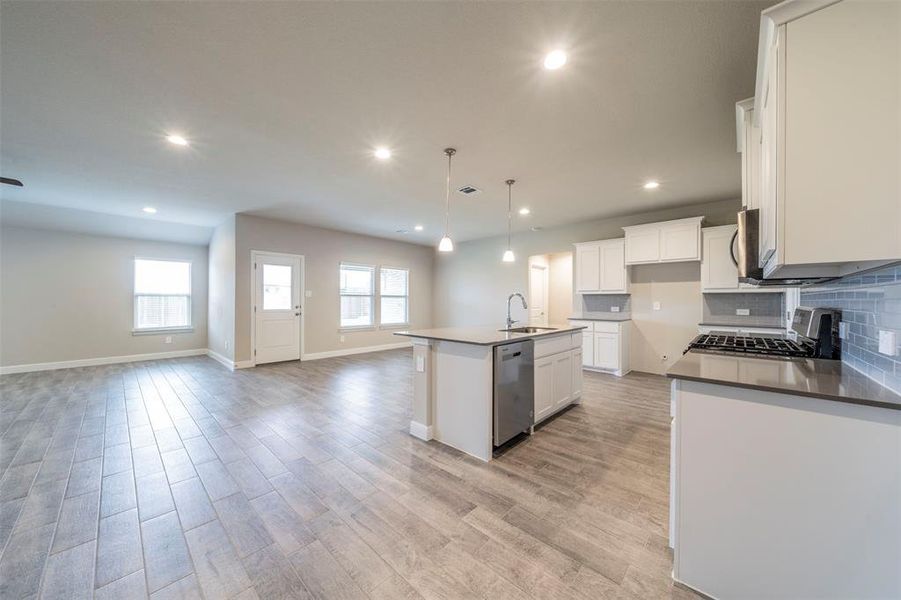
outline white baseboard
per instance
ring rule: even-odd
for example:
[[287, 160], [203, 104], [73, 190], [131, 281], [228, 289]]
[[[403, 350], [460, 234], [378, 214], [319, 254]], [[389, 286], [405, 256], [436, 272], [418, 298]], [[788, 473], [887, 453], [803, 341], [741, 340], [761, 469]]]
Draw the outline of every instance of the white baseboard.
[[352, 348], [330, 351], [304, 354], [301, 359], [303, 361], [315, 360], [336, 357], [375, 352], [412, 347], [412, 342], [395, 343], [372, 346]]
[[153, 353], [83, 359], [66, 361], [39, 363], [19, 365], [0, 366], [0, 375], [72, 368], [154, 360], [183, 357], [204, 355], [208, 354], [208, 350], [204, 348]]
[[236, 366], [234, 361], [210, 349], [207, 349], [207, 355], [227, 368], [231, 371], [235, 370]]
[[255, 362], [251, 360], [246, 360], [242, 361], [238, 361], [234, 363], [234, 369], [244, 369], [254, 367], [256, 366]]
[[427, 426], [419, 422], [411, 421], [410, 424], [410, 434], [420, 439], [427, 441], [433, 439], [433, 426]]

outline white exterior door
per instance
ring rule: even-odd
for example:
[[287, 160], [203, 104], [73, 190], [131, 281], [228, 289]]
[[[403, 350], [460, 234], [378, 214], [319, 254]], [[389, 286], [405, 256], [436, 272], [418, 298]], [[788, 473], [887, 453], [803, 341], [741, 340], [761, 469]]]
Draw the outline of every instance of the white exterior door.
[[548, 295], [549, 275], [547, 265], [533, 264], [530, 267], [529, 285], [530, 289], [529, 296], [529, 321], [531, 325], [540, 326], [548, 326]]
[[254, 253], [254, 358], [256, 364], [294, 360], [299, 360], [301, 355], [301, 318], [302, 310], [301, 301], [302, 257], [276, 254]]

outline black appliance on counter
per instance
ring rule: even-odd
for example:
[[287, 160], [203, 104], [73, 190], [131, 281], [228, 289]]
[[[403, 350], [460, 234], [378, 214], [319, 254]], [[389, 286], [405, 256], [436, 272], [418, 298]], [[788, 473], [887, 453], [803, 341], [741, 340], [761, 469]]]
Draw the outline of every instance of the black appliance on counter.
[[839, 335], [839, 323], [841, 319], [841, 311], [836, 309], [799, 307], [794, 312], [791, 326], [791, 330], [794, 335], [790, 337], [778, 336], [742, 336], [724, 332], [704, 334], [697, 336], [685, 351], [697, 351], [732, 354], [742, 354], [767, 357], [802, 358], [818, 358], [839, 360], [841, 356], [841, 341]]

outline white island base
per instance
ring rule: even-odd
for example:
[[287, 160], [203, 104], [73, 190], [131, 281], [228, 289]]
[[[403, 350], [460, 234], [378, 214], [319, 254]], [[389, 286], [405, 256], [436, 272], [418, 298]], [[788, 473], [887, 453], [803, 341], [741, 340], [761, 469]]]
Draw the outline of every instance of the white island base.
[[[579, 327], [565, 326], [557, 332], [535, 336], [505, 336], [495, 343], [488, 343], [473, 331], [474, 342], [419, 337], [417, 332], [404, 332], [413, 341], [414, 381], [413, 416], [410, 426], [410, 434], [423, 440], [436, 440], [484, 461], [492, 460], [493, 453], [493, 365], [494, 347], [506, 341], [517, 341], [533, 338], [535, 345], [535, 378], [536, 424], [581, 399], [581, 331]], [[428, 335], [440, 335], [434, 332], [443, 330], [429, 330]]]

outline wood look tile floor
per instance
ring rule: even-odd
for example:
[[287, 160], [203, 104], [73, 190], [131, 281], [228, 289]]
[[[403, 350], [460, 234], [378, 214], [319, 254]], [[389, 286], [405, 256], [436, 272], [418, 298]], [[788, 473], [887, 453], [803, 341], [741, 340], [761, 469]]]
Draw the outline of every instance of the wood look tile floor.
[[668, 386], [663, 377], [635, 374], [620, 378], [586, 372], [583, 403], [565, 412], [488, 465], [435, 443], [425, 443], [408, 436], [412, 379], [410, 352], [402, 350], [303, 363], [287, 363], [231, 373], [204, 357], [3, 376], [0, 385], [0, 598], [139, 598], [500, 599], [693, 598], [693, 594], [670, 583], [671, 556], [666, 546], [669, 443]]

